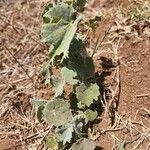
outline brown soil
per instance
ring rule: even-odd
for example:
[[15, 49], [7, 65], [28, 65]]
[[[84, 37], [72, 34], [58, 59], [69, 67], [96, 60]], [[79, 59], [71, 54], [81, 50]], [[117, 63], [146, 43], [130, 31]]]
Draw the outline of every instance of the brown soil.
[[[41, 73], [41, 68], [47, 57], [47, 47], [41, 43], [39, 37], [41, 22], [41, 11], [42, 7], [48, 0], [35, 1], [21, 0], [16, 0], [15, 2], [12, 0], [5, 0], [0, 2], [0, 88], [0, 150], [11, 150], [15, 149], [20, 150], [37, 149], [44, 150], [37, 143], [42, 139], [45, 125], [39, 125], [35, 119], [34, 114], [29, 100], [33, 98], [44, 99], [48, 99], [53, 93], [50, 87], [43, 85], [43, 79]], [[129, 23], [122, 22], [124, 30], [122, 34], [120, 30], [110, 30], [103, 43], [95, 55], [96, 72], [103, 77], [104, 81], [102, 81], [107, 103], [113, 100], [110, 106], [110, 108], [104, 107], [103, 112], [100, 117], [102, 121], [94, 127], [95, 131], [101, 133], [96, 139], [99, 146], [105, 150], [110, 150], [114, 147], [119, 150], [118, 145], [124, 142], [126, 143], [126, 150], [131, 150], [138, 146], [136, 150], [148, 150], [150, 147], [148, 147], [150, 140], [145, 138], [143, 141], [144, 136], [150, 137], [150, 117], [150, 61], [150, 35], [143, 33], [143, 28], [139, 35], [134, 23], [132, 27], [131, 33], [125, 33]], [[86, 11], [88, 17], [94, 16], [95, 12], [101, 10], [102, 18], [96, 31], [89, 34], [90, 35], [89, 40], [90, 41], [89, 50], [94, 44], [100, 34], [100, 41], [111, 25], [113, 29], [120, 28], [114, 21], [118, 22], [117, 11], [122, 8], [126, 9], [130, 6], [135, 5], [134, 1], [122, 0], [96, 0], [91, 2]], [[118, 50], [116, 47], [118, 40], [120, 36], [123, 36], [119, 43]], [[115, 91], [118, 82], [119, 86], [116, 92]], [[117, 54], [114, 54], [115, 47], [117, 50]], [[35, 147], [36, 143], [39, 147]], [[147, 23], [145, 28], [148, 27]], [[36, 134], [40, 132], [42, 134]], [[106, 115], [104, 112], [107, 111]]]
[[[113, 89], [113, 92], [116, 92], [108, 115], [102, 114], [102, 120], [99, 125], [95, 127], [100, 129], [102, 134], [98, 137], [98, 144], [103, 150], [119, 149], [118, 145], [122, 143], [126, 143], [126, 149], [131, 150], [135, 148], [139, 150], [144, 150], [149, 149], [150, 140], [148, 139], [142, 141], [142, 135], [148, 134], [148, 136], [150, 135], [149, 131], [150, 121], [149, 123], [150, 116], [149, 112], [150, 108], [150, 64], [149, 66], [150, 58], [150, 37], [142, 33], [138, 37], [131, 34], [129, 36], [125, 34], [125, 40], [121, 40], [119, 48], [117, 50], [118, 63], [118, 67], [114, 68], [116, 62], [114, 53], [112, 53], [113, 49], [113, 41], [115, 44], [115, 40], [110, 42], [109, 44], [102, 44], [100, 50], [99, 48], [96, 57], [97, 71], [103, 72], [100, 74], [104, 74], [104, 82], [103, 84], [106, 89]], [[96, 41], [100, 34], [100, 39], [102, 39], [105, 34], [116, 18], [115, 15], [118, 7], [122, 6], [124, 10], [130, 8], [134, 6], [132, 1], [105, 1], [101, 2], [95, 1], [92, 7], [106, 8], [106, 10], [109, 10], [115, 14], [111, 16], [107, 15], [100, 23], [98, 27], [94, 36], [91, 36], [92, 41]], [[119, 116], [121, 120], [118, 127], [119, 128], [111, 128], [112, 125], [117, 123], [116, 122]], [[115, 91], [116, 84], [116, 79], [119, 80], [119, 86], [117, 91]], [[102, 63], [106, 63], [107, 67], [102, 67]], [[116, 70], [120, 71], [117, 77], [116, 75]], [[127, 123], [127, 124], [122, 126], [122, 122]], [[124, 24], [122, 29], [126, 30]], [[108, 100], [112, 101], [111, 96]], [[139, 30], [136, 30], [137, 35], [138, 34]], [[107, 37], [106, 38], [106, 42], [108, 42]], [[98, 65], [100, 61], [101, 66]], [[135, 26], [139, 26], [137, 23]], [[105, 60], [101, 58], [105, 58]]]
[[[130, 141], [134, 140], [139, 132], [145, 133], [146, 128], [145, 130], [142, 126], [143, 125], [148, 128], [149, 128], [150, 124], [149, 119], [150, 116], [143, 110], [150, 110], [150, 87], [149, 82], [150, 84], [150, 78], [149, 74], [150, 70], [149, 62], [150, 58], [150, 46], [147, 42], [147, 39], [142, 39], [142, 41], [135, 43], [134, 44], [134, 39], [129, 39], [131, 40], [127, 40], [119, 50], [120, 62], [120, 85], [119, 102], [117, 110], [117, 114], [124, 120], [127, 121], [127, 120], [132, 122], [133, 128], [131, 131], [127, 128], [120, 131], [110, 132], [105, 132], [107, 133], [101, 135], [98, 141], [99, 141], [99, 145], [105, 149], [103, 150], [111, 149], [114, 145], [115, 137], [112, 136], [114, 135], [120, 140], [116, 142], [117, 145], [117, 142]], [[111, 120], [108, 116], [103, 118], [101, 123], [100, 121], [99, 127], [102, 131], [102, 129], [106, 129], [106, 130], [110, 128]], [[106, 83], [110, 85], [109, 86], [113, 85], [112, 79], [112, 75], [106, 77]], [[146, 141], [143, 145], [138, 147], [139, 150], [144, 150], [148, 146], [149, 140], [146, 140]], [[127, 150], [133, 149], [137, 143], [136, 141], [126, 146]], [[115, 116], [113, 119], [115, 120]]]
[[[149, 110], [150, 108], [149, 100], [150, 88], [150, 74], [149, 76], [150, 70], [150, 46], [147, 40], [148, 39], [143, 39], [143, 40], [136, 43], [133, 42], [133, 39], [129, 40], [130, 41], [125, 42], [124, 46], [120, 49], [121, 61], [121, 69], [120, 73], [122, 77], [121, 78], [121, 90], [120, 103], [119, 112], [127, 117], [132, 116], [136, 113], [137, 110], [142, 109], [144, 108]], [[129, 111], [125, 110], [129, 109]]]

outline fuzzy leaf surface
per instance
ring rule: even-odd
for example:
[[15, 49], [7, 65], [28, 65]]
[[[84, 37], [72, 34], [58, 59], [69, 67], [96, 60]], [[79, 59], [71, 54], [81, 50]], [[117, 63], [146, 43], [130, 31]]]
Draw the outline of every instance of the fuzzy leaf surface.
[[68, 142], [69, 144], [71, 142], [72, 136], [74, 129], [73, 130], [73, 125], [69, 123], [68, 123], [64, 125], [59, 128], [56, 128], [55, 133], [56, 131], [56, 135], [57, 133], [59, 137], [59, 140], [63, 142], [63, 146], [64, 145]]
[[41, 38], [42, 42], [44, 42], [50, 44], [57, 45], [63, 38], [66, 32], [68, 25], [66, 25], [60, 21], [61, 22], [56, 23], [52, 23], [44, 24], [42, 28], [41, 34], [42, 36], [42, 40]]
[[68, 57], [69, 49], [71, 42], [75, 35], [77, 28], [78, 23], [81, 19], [81, 16], [80, 16], [73, 22], [69, 23], [69, 25], [68, 25], [65, 33], [61, 42], [59, 46], [55, 48], [51, 51], [49, 56], [50, 62], [54, 63], [55, 58], [56, 56], [60, 56], [61, 54], [63, 55], [61, 59], [61, 62], [66, 58]]
[[[64, 3], [58, 5], [56, 5], [53, 7], [49, 7], [49, 10], [42, 16], [45, 17], [59, 20], [62, 19], [64, 21], [68, 21], [68, 22], [72, 20], [72, 16], [75, 11], [72, 6]], [[53, 19], [52, 21], [54, 21]]]
[[46, 104], [44, 109], [43, 112], [43, 117], [46, 122], [51, 125], [53, 125], [57, 127], [62, 125], [70, 121], [72, 117], [72, 114], [70, 110], [70, 104], [66, 101], [62, 99], [57, 99], [59, 98], [55, 99], [54, 99], [50, 101]]
[[74, 78], [77, 77], [77, 73], [72, 70], [65, 67], [64, 66], [61, 70], [62, 78], [63, 76], [64, 81], [71, 84], [72, 85], [74, 85], [78, 83], [78, 80]]
[[65, 124], [60, 127], [56, 128], [55, 133], [58, 134], [60, 141], [63, 141], [63, 145], [65, 145], [67, 142], [70, 143], [72, 138], [72, 135], [74, 131], [79, 135], [81, 135], [82, 134], [83, 126], [87, 124], [87, 121], [86, 123], [84, 115], [78, 115], [76, 116], [72, 119], [70, 123]]
[[43, 106], [49, 101], [45, 100], [41, 100], [31, 99], [30, 101], [32, 105], [36, 107], [36, 108], [40, 106]]
[[62, 55], [62, 57], [61, 61], [66, 58], [68, 57], [68, 50], [70, 46], [72, 39], [73, 39], [76, 32], [78, 23], [81, 19], [81, 16], [80, 16], [74, 21], [72, 17], [75, 11], [72, 5], [67, 5], [69, 4], [62, 3], [62, 4], [51, 6], [50, 7], [48, 11], [47, 10], [43, 16], [45, 18], [49, 18], [51, 21], [48, 23], [43, 25], [41, 33], [42, 37], [42, 41], [53, 45], [54, 47], [50, 52], [49, 56], [50, 64], [52, 61], [52, 65], [53, 64], [56, 57]]
[[98, 115], [99, 114], [95, 111], [93, 111], [89, 109], [87, 109], [84, 113], [86, 116], [89, 122], [90, 121], [94, 121]]
[[63, 88], [65, 84], [65, 81], [60, 77], [53, 76], [52, 78], [52, 82], [54, 86], [55, 95], [53, 96], [56, 97], [61, 96], [63, 92]]
[[78, 135], [82, 134], [83, 126], [87, 124], [87, 121], [86, 123], [85, 119], [83, 115], [79, 115], [75, 116], [71, 122], [75, 131]]
[[76, 93], [78, 101], [78, 107], [82, 107], [81, 108], [86, 106], [89, 107], [93, 102], [93, 100], [97, 101], [98, 99], [98, 97], [100, 94], [98, 85], [95, 83], [96, 84], [92, 84], [88, 85], [82, 84], [76, 88]]
[[93, 141], [89, 139], [84, 139], [86, 138], [78, 140], [76, 143], [74, 143], [70, 149], [71, 150], [94, 150], [96, 147], [96, 143]]

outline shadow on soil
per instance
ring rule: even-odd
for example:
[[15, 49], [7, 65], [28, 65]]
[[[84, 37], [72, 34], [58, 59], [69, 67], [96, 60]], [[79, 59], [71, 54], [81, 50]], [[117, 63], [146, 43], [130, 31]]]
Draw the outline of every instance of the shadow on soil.
[[96, 147], [95, 150], [105, 150], [101, 147]]
[[[101, 96], [99, 96], [99, 100], [94, 102], [90, 107], [91, 110], [96, 111], [98, 112], [98, 116], [101, 116], [104, 110], [102, 103], [103, 102], [104, 104], [106, 99], [107, 103], [111, 98], [112, 92], [111, 94], [111, 90], [107, 87], [111, 85], [106, 85], [105, 82], [107, 76], [111, 76], [111, 75], [113, 71], [117, 65], [112, 61], [114, 60], [105, 57], [101, 57], [100, 59], [101, 61], [100, 65], [102, 66], [102, 72], [96, 72], [95, 75], [96, 82], [98, 85], [100, 89]], [[70, 96], [71, 102], [71, 106], [72, 110], [76, 110], [78, 108], [77, 105], [77, 99], [75, 94], [71, 94]], [[112, 125], [114, 124], [115, 116], [114, 112], [117, 110], [118, 106], [118, 103], [116, 107], [117, 108], [111, 108], [111, 113], [110, 117], [111, 119]], [[97, 119], [93, 122], [89, 122], [88, 127], [93, 128], [94, 123], [95, 124], [99, 124], [102, 120], [103, 119]], [[94, 150], [105, 150], [101, 147], [96, 147], [96, 149]], [[105, 100], [103, 96], [103, 95], [105, 94]]]
[[[112, 93], [111, 95], [111, 91], [109, 87], [111, 85], [106, 85], [105, 82], [105, 80], [107, 76], [111, 76], [112, 73], [117, 66], [119, 64], [114, 63], [112, 59], [111, 58], [101, 57], [100, 59], [101, 61], [100, 65], [101, 65], [103, 70], [99, 75], [99, 73], [98, 71], [95, 75], [97, 80], [97, 84], [99, 85], [101, 94], [101, 99], [98, 110], [100, 110], [99, 113], [99, 115], [101, 115], [103, 111], [102, 102], [105, 103], [106, 100], [107, 102], [111, 99]], [[116, 103], [115, 108], [113, 107], [111, 107], [110, 113], [111, 123], [113, 126], [115, 119], [115, 113], [118, 109], [119, 101], [119, 95], [121, 94], [118, 94], [118, 97], [116, 101], [114, 102]], [[105, 100], [103, 96], [103, 95], [105, 94]]]

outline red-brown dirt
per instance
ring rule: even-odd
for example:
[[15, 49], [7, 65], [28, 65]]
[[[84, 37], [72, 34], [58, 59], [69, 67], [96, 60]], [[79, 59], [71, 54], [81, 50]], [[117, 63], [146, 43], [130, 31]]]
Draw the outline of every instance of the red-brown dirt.
[[[116, 95], [112, 103], [112, 109], [111, 107], [112, 114], [106, 115], [102, 114], [102, 120], [96, 128], [100, 129], [102, 134], [98, 137], [98, 143], [100, 147], [105, 150], [117, 149], [117, 145], [122, 143], [126, 143], [126, 149], [129, 150], [133, 149], [144, 150], [149, 149], [149, 139], [143, 140], [141, 136], [150, 135], [149, 131], [150, 121], [149, 123], [150, 116], [149, 112], [150, 108], [150, 75], [149, 77], [150, 69], [149, 65], [150, 59], [150, 37], [142, 33], [136, 37], [138, 31], [136, 27], [136, 34], [125, 35], [125, 40], [121, 40], [120, 45], [117, 50], [118, 63], [118, 67], [115, 69], [110, 67], [110, 69], [105, 69], [99, 66], [99, 62], [103, 57], [115, 62], [116, 56], [112, 52], [114, 48], [113, 42], [116, 43], [115, 39], [107, 44], [102, 45], [98, 50], [96, 57], [97, 59], [96, 63], [99, 71], [106, 73], [104, 85], [107, 89], [112, 88]], [[105, 8], [109, 10], [112, 9], [113, 15], [111, 16], [107, 15], [100, 23], [98, 27], [94, 36], [95, 40], [100, 34], [101, 40], [102, 38], [116, 18], [115, 14], [120, 6], [127, 10], [132, 7], [135, 6], [132, 1], [99, 1], [95, 1], [94, 5], [90, 5], [94, 8], [99, 6], [100, 9]], [[119, 117], [120, 120], [118, 128], [114, 129], [110, 127], [113, 122], [114, 125]], [[115, 91], [116, 83], [116, 79], [119, 80], [119, 86], [117, 91]], [[116, 71], [114, 70], [118, 70], [119, 74], [120, 75], [116, 76]], [[127, 30], [124, 25], [122, 30]], [[140, 23], [132, 26], [139, 26]], [[122, 128], [122, 122], [125, 124]], [[150, 28], [149, 24], [147, 27]], [[117, 34], [119, 34], [118, 29]]]

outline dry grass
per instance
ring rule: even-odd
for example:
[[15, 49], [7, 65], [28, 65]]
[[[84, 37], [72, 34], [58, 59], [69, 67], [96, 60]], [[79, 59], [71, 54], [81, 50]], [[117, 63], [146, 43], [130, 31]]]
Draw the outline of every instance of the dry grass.
[[[136, 21], [130, 16], [126, 14], [126, 16], [122, 11], [118, 10], [115, 14], [116, 15], [113, 26], [112, 26], [110, 31], [105, 40], [102, 44], [101, 46], [101, 50], [97, 53], [95, 57], [98, 57], [107, 51], [110, 55], [114, 54], [113, 55], [112, 59], [114, 64], [117, 64], [117, 66], [113, 71], [113, 84], [115, 84], [115, 86], [110, 86], [108, 87], [111, 92], [110, 98], [106, 100], [106, 93], [103, 93], [103, 100], [102, 102], [104, 110], [103, 114], [101, 118], [104, 123], [106, 119], [109, 125], [104, 128], [101, 128], [97, 130], [97, 128], [90, 134], [90, 138], [94, 140], [99, 139], [102, 135], [109, 134], [109, 138], [111, 136], [114, 141], [114, 145], [111, 150], [118, 150], [121, 144], [127, 148], [125, 149], [141, 150], [145, 149], [148, 150], [150, 147], [150, 121], [148, 120], [150, 116], [149, 114], [149, 110], [143, 108], [138, 110], [137, 111], [136, 115], [133, 117], [125, 118], [122, 116], [116, 111], [118, 106], [117, 105], [118, 101], [120, 101], [121, 80], [120, 77], [121, 76], [120, 71], [120, 64], [123, 65], [127, 66], [127, 65], [123, 63], [120, 56], [119, 57], [119, 52], [120, 48], [124, 45], [124, 41], [129, 38], [134, 37], [135, 41], [133, 42], [137, 43], [143, 40], [143, 38], [147, 37], [147, 42], [149, 42], [150, 33], [149, 32], [149, 23], [150, 23], [148, 19], [143, 17], [141, 21]], [[141, 111], [145, 111], [145, 116], [147, 115], [148, 117], [142, 117], [144, 121], [138, 121], [138, 115], [140, 116]], [[145, 94], [135, 95], [135, 97], [149, 97], [149, 93]], [[110, 122], [113, 120], [113, 124], [112, 126]], [[127, 10], [123, 10], [126, 11], [127, 13]], [[101, 122], [100, 125], [101, 127]]]
[[0, 139], [15, 139], [17, 145], [23, 147], [20, 149], [40, 149], [43, 138], [49, 129], [45, 126], [39, 124], [35, 119], [35, 114], [29, 102], [30, 98], [41, 98], [46, 97], [47, 92], [49, 88], [43, 86], [41, 76], [41, 66], [45, 60], [47, 55], [47, 48], [40, 41], [39, 33], [40, 35], [41, 18], [40, 18], [42, 6], [44, 1], [33, 1], [20, 0], [16, 1], [5, 1], [0, 3], [0, 46], [0, 98], [0, 118], [1, 116], [0, 125]]

